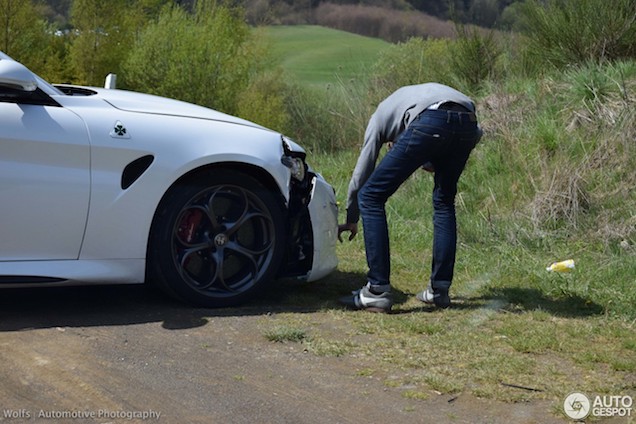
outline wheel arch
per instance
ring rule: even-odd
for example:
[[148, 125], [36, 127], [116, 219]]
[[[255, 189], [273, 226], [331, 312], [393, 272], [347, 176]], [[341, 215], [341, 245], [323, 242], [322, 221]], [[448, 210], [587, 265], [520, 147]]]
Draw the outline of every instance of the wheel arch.
[[263, 168], [253, 164], [242, 162], [228, 161], [222, 162], [214, 163], [198, 167], [189, 171], [180, 177], [169, 187], [164, 196], [172, 190], [176, 186], [182, 184], [203, 174], [226, 171], [243, 173], [252, 177], [257, 180], [268, 189], [277, 194], [282, 203], [281, 206], [284, 207], [286, 203], [285, 198], [281, 192], [280, 188], [275, 179], [268, 171]]
[[245, 174], [253, 178], [274, 194], [281, 211], [285, 217], [287, 213], [287, 201], [275, 179], [268, 171], [256, 165], [242, 162], [227, 161], [204, 165], [189, 171], [174, 181], [165, 192], [156, 206], [147, 236], [146, 249], [146, 280], [151, 276], [149, 255], [150, 257], [150, 242], [158, 220], [158, 216], [164, 204], [177, 187], [197, 178], [205, 178], [205, 175], [226, 171]]

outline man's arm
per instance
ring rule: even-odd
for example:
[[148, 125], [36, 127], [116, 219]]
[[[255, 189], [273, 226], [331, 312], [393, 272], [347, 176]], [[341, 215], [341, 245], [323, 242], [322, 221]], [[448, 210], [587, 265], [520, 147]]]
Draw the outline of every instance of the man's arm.
[[346, 223], [357, 223], [359, 220], [358, 193], [361, 188], [366, 182], [373, 171], [382, 145], [385, 141], [382, 135], [382, 130], [377, 119], [377, 114], [373, 114], [365, 132], [365, 139], [355, 167], [348, 187], [348, 191], [346, 208], [347, 212]]

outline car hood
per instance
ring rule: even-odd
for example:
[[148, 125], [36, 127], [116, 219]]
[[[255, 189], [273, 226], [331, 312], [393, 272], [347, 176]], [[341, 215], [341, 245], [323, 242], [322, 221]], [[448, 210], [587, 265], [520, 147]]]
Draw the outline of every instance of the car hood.
[[178, 116], [227, 122], [255, 127], [269, 131], [268, 129], [249, 121], [204, 107], [185, 102], [152, 95], [122, 90], [91, 88], [91, 90], [96, 91], [97, 95], [117, 109], [133, 112], [164, 115]]

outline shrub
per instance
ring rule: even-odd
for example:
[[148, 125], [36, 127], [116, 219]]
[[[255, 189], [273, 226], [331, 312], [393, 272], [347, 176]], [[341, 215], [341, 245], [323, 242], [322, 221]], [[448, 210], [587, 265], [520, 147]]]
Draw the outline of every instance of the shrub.
[[609, 3], [605, 0], [549, 0], [543, 3], [536, 0], [529, 0], [522, 6], [522, 28], [529, 38], [528, 46], [534, 54], [537, 60], [560, 66], [585, 62], [590, 60], [597, 61], [634, 57], [636, 53], [636, 8], [633, 0], [615, 0]]
[[632, 62], [598, 64], [592, 63], [563, 72], [555, 71], [548, 77], [516, 81], [506, 80], [506, 87], [492, 89], [489, 96], [479, 101], [481, 121], [485, 134], [473, 157], [475, 166], [467, 168], [466, 186], [470, 187], [481, 206], [494, 204], [495, 193], [498, 212], [508, 208], [525, 218], [516, 220], [515, 225], [531, 224], [534, 236], [555, 236], [564, 232], [605, 243], [623, 239], [631, 241], [635, 235], [633, 212], [635, 200], [632, 188], [636, 182], [634, 147], [636, 132], [633, 104], [634, 100], [636, 68]]
[[59, 75], [58, 69], [63, 61], [64, 46], [60, 46], [60, 37], [55, 37], [53, 27], [47, 23], [41, 10], [32, 0], [22, 1], [6, 1], [0, 2], [0, 50], [19, 61], [32, 70], [47, 78], [57, 79]]
[[280, 132], [288, 132], [290, 117], [286, 106], [285, 95], [285, 84], [278, 71], [256, 76], [244, 92], [239, 97], [237, 114], [241, 117]]
[[198, 8], [193, 14], [176, 5], [163, 10], [156, 23], [149, 24], [131, 50], [125, 63], [123, 79], [126, 86], [150, 93], [175, 98], [224, 111], [233, 114], [237, 111], [238, 96], [248, 86], [251, 75], [259, 69], [259, 56], [248, 26], [243, 21], [241, 11], [217, 5], [210, 1], [197, 2]]
[[457, 81], [456, 86], [464, 86], [467, 90], [476, 91], [484, 81], [494, 76], [496, 71], [496, 63], [502, 51], [498, 45], [493, 32], [489, 32], [484, 35], [474, 28], [470, 29], [464, 26], [458, 26], [457, 30], [459, 37], [453, 45], [450, 57], [451, 57], [452, 70]]
[[379, 94], [375, 97], [379, 100], [401, 86], [434, 81], [447, 84], [453, 84], [451, 65], [450, 51], [451, 41], [442, 39], [438, 40], [426, 40], [422, 38], [412, 38], [407, 41], [393, 46], [382, 53], [371, 70], [374, 90]]
[[133, 25], [133, 18], [137, 15], [127, 0], [113, 0], [109, 1], [91, 0], [76, 0], [72, 2], [71, 17], [74, 29], [70, 36], [69, 59], [74, 71], [74, 82], [85, 85], [102, 85], [106, 76], [110, 73], [119, 73], [121, 64], [129, 47], [133, 41], [137, 25]]
[[494, 76], [496, 72], [497, 63], [502, 51], [495, 39], [492, 32], [483, 35], [476, 30], [458, 27], [459, 38], [455, 40], [436, 40], [417, 38], [411, 38], [407, 42], [398, 44], [382, 53], [372, 70], [373, 86], [378, 99], [385, 96], [400, 86], [429, 82], [437, 82], [449, 85], [468, 92], [475, 92], [485, 80]]
[[511, 32], [502, 37], [497, 37], [498, 42], [501, 47], [501, 53], [496, 63], [497, 75], [498, 79], [506, 79], [513, 80], [519, 78], [540, 78], [545, 67], [539, 62], [528, 52], [527, 45], [526, 36], [517, 32]]

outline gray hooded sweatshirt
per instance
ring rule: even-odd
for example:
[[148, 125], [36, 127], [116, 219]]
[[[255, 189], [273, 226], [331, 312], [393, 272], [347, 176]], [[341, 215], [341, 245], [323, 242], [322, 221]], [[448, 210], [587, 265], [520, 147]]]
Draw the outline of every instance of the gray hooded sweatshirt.
[[431, 106], [445, 102], [454, 102], [466, 107], [469, 111], [475, 112], [474, 102], [464, 94], [450, 87], [436, 83], [421, 84], [401, 87], [380, 103], [370, 120], [365, 132], [364, 142], [348, 188], [347, 207], [347, 223], [357, 223], [359, 219], [359, 209], [357, 199], [358, 193], [373, 171], [382, 146], [385, 142], [396, 141], [399, 136], [418, 115]]

